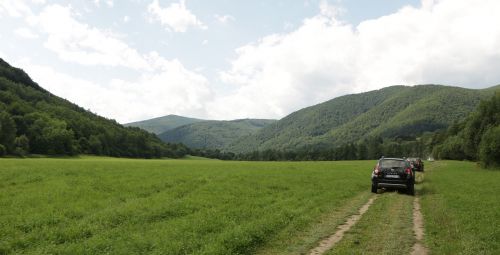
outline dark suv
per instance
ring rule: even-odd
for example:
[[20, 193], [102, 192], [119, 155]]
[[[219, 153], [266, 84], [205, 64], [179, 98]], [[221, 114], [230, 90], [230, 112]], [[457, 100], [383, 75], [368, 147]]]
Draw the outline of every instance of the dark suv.
[[381, 158], [378, 162], [373, 170], [371, 178], [372, 180], [372, 187], [371, 191], [376, 194], [378, 188], [388, 188], [405, 189], [409, 195], [414, 195], [414, 189], [415, 175], [411, 167], [410, 162], [404, 159], [400, 158]]
[[423, 161], [419, 158], [411, 157], [413, 158], [407, 158], [408, 162], [409, 160], [411, 165], [414, 171], [424, 171], [424, 165]]

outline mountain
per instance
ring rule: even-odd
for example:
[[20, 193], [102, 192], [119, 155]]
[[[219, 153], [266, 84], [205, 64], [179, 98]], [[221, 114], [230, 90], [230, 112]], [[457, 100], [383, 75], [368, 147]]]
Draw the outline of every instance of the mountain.
[[260, 119], [239, 119], [241, 120], [223, 121], [207, 121], [194, 123], [178, 127], [174, 129], [165, 132], [159, 135], [162, 140], [167, 142], [182, 143], [192, 148], [198, 148], [223, 149], [241, 138], [255, 133], [261, 129], [271, 124], [276, 122], [276, 120]]
[[198, 122], [204, 121], [204, 120], [174, 115], [169, 115], [156, 118], [141, 121], [124, 124], [124, 126], [137, 127], [141, 128], [148, 131], [158, 135], [166, 131], [185, 125]]
[[455, 121], [461, 120], [473, 111], [481, 100], [493, 95], [495, 88], [474, 90], [456, 87], [437, 85], [419, 85], [415, 86], [393, 86], [364, 93], [342, 96], [314, 106], [308, 107], [293, 113], [276, 122], [265, 127], [255, 133], [242, 138], [223, 149], [234, 152], [242, 152], [261, 151], [269, 149], [289, 151], [311, 147], [320, 148], [334, 148], [344, 144], [371, 137], [407, 137], [416, 136], [428, 131], [433, 131], [447, 127]]
[[164, 143], [154, 135], [138, 128], [124, 127], [115, 121], [104, 118], [90, 112], [66, 100], [56, 96], [43, 89], [36, 83], [22, 70], [11, 66], [0, 58], [0, 156], [6, 154], [15, 154], [21, 156], [28, 154], [73, 155], [83, 153], [124, 157], [141, 157], [146, 158], [167, 156], [172, 157], [180, 157], [185, 155], [187, 150], [183, 145], [169, 144]]

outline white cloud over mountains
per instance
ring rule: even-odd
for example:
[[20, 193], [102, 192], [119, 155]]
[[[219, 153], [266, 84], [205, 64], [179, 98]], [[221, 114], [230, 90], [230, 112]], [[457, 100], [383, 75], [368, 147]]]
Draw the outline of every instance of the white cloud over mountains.
[[366, 91], [396, 84], [414, 84], [435, 83], [475, 87], [483, 87], [500, 83], [500, 61], [500, 1], [490, 0], [480, 1], [458, 0], [444, 0], [440, 1], [423, 1], [421, 8], [405, 7], [393, 14], [362, 22], [357, 27], [344, 23], [336, 17], [339, 10], [323, 2], [320, 14], [305, 20], [302, 25], [290, 33], [270, 35], [236, 50], [237, 56], [231, 63], [231, 68], [220, 73], [221, 81], [237, 86], [236, 92], [223, 98], [218, 98], [211, 105], [210, 112], [216, 116], [223, 116], [227, 118], [238, 118], [250, 116], [263, 117], [280, 117], [293, 111], [343, 94]]
[[203, 29], [207, 29], [207, 26], [202, 23], [190, 10], [186, 8], [185, 0], [180, 0], [180, 2], [171, 4], [167, 7], [163, 8], [160, 5], [158, 0], [154, 0], [151, 4], [148, 5], [148, 11], [152, 16], [153, 20], [159, 21], [168, 30], [172, 30], [175, 32], [186, 32], [188, 28], [193, 27]]
[[[79, 67], [82, 75], [75, 77], [49, 66], [40, 65], [35, 59], [18, 59], [12, 63], [23, 68], [41, 85], [50, 91], [104, 116], [126, 122], [170, 114], [176, 114], [204, 118], [227, 119], [254, 117], [263, 118], [279, 118], [291, 112], [344, 94], [366, 91], [396, 84], [412, 84], [435, 83], [475, 87], [484, 87], [500, 83], [500, 19], [500, 1], [492, 0], [473, 1], [459, 0], [423, 1], [420, 7], [405, 7], [392, 14], [362, 22], [356, 26], [344, 22], [337, 16], [344, 11], [323, 1], [318, 14], [305, 20], [293, 30], [266, 36], [237, 49], [228, 69], [220, 71], [216, 82], [196, 71], [187, 69], [178, 59], [166, 59], [155, 51], [143, 52], [133, 47], [123, 38], [111, 32], [81, 22], [70, 6], [47, 5], [34, 14], [27, 2], [12, 0], [1, 0], [0, 5], [0, 18], [5, 15], [26, 21], [24, 26], [13, 30], [19, 37], [38, 41], [62, 61]], [[181, 1], [162, 8], [156, 0], [144, 8], [167, 29], [177, 32], [185, 32], [192, 28], [207, 28]], [[138, 75], [122, 76], [109, 75], [104, 82], [93, 81], [92, 73], [84, 72], [97, 66], [109, 69], [131, 70]], [[238, 23], [235, 18], [213, 15], [220, 22]]]

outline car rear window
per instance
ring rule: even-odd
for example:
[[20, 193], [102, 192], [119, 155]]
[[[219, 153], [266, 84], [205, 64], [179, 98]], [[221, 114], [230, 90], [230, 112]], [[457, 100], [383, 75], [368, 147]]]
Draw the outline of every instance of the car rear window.
[[405, 166], [405, 161], [401, 160], [382, 160], [381, 163], [381, 167], [384, 168], [393, 168], [400, 167], [404, 168]]

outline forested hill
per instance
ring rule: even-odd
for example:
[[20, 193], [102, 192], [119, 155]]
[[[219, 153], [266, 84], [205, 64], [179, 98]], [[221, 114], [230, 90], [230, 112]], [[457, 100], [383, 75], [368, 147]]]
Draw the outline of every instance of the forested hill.
[[169, 142], [175, 142], [182, 143], [192, 148], [200, 149], [204, 148], [215, 149], [224, 149], [241, 138], [255, 133], [261, 129], [271, 124], [276, 122], [276, 120], [262, 119], [239, 119], [241, 120], [223, 121], [207, 121], [194, 123], [178, 127], [174, 129], [164, 132], [158, 136], [163, 140]]
[[124, 126], [138, 127], [148, 131], [156, 134], [160, 134], [178, 127], [189, 124], [198, 122], [205, 121], [205, 120], [174, 115], [167, 115], [160, 117], [146, 120], [135, 122], [124, 124]]
[[187, 150], [183, 145], [169, 144], [164, 143], [154, 135], [138, 128], [124, 127], [115, 121], [98, 116], [68, 101], [51, 94], [32, 81], [30, 77], [22, 70], [11, 66], [0, 58], [0, 156], [6, 154], [24, 155], [31, 154], [73, 155], [83, 153], [124, 157], [142, 157], [146, 158], [167, 156], [172, 157], [179, 157], [184, 156]]
[[297, 111], [249, 136], [244, 137], [225, 149], [236, 153], [268, 150], [290, 151], [308, 148], [333, 148], [347, 143], [356, 142], [369, 137], [393, 138], [398, 137], [418, 136], [427, 131], [433, 131], [447, 127], [455, 121], [460, 121], [471, 113], [476, 107], [481, 99], [489, 98], [495, 92], [492, 88], [479, 90], [437, 85], [419, 85], [417, 86], [393, 86], [364, 93], [342, 96], [320, 104]]

